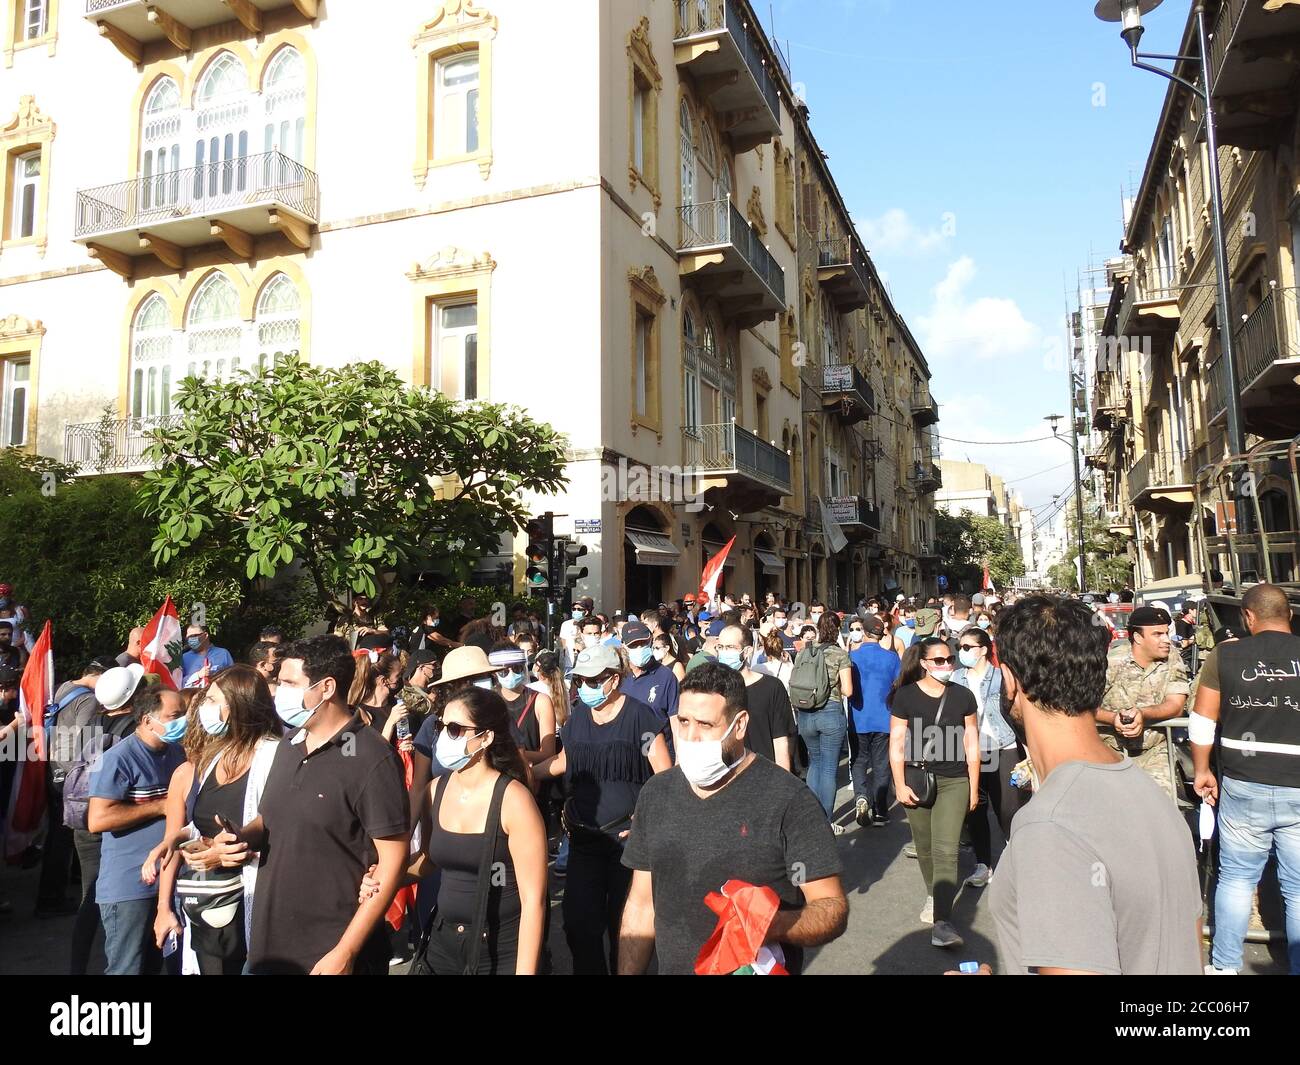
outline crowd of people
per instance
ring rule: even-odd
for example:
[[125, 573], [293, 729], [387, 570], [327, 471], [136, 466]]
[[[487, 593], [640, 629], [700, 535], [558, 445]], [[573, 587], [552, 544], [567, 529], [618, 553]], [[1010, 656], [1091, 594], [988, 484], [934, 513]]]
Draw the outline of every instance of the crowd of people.
[[[131, 630], [120, 653], [95, 657], [59, 685], [47, 713], [49, 817], [42, 844], [23, 857], [41, 864], [35, 916], [72, 915], [70, 973], [86, 974], [101, 930], [108, 974], [387, 973], [399, 959], [415, 974], [549, 973], [553, 897], [574, 974], [803, 971], [808, 952], [845, 934], [849, 908], [838, 836], [907, 820], [918, 875], [919, 922], [938, 951], [964, 944], [953, 906], [960, 890], [989, 890], [1004, 972], [1201, 973], [1201, 889], [1192, 831], [1176, 803], [1168, 721], [1189, 718], [1195, 792], [1218, 817], [1220, 863], [1211, 972], [1237, 972], [1262, 865], [1275, 848], [1285, 897], [1292, 972], [1300, 972], [1300, 712], [1300, 681], [1290, 667], [1300, 656], [1286, 593], [1262, 584], [1246, 594], [1245, 633], [1221, 632], [1193, 684], [1181, 654], [1186, 619], [1146, 606], [1131, 613], [1125, 640], [1080, 598], [982, 591], [925, 597], [867, 597], [845, 608], [724, 594], [607, 613], [580, 598], [550, 641], [534, 603], [514, 603], [504, 626], [467, 597], [448, 615], [429, 605], [414, 624], [395, 624], [358, 594], [317, 635], [294, 639], [271, 627], [237, 660], [201, 625], [188, 625], [177, 691], [140, 665], [142, 629]], [[36, 724], [18, 710], [17, 685], [31, 639], [10, 587], [0, 589], [0, 742], [7, 751]], [[718, 927], [760, 922], [761, 949], [738, 963], [713, 949]], [[962, 844], [973, 849], [974, 872], [959, 875]], [[843, 766], [853, 798], [837, 804]], [[0, 761], [0, 804], [11, 792]]]

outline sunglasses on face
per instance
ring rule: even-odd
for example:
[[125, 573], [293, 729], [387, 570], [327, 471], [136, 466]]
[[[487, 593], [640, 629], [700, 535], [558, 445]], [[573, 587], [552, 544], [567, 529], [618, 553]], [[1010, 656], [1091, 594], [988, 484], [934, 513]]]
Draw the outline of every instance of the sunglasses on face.
[[442, 722], [442, 728], [453, 741], [458, 741], [462, 736], [469, 735], [477, 735], [485, 730], [477, 729], [455, 722]]
[[972, 651], [979, 650], [982, 645], [976, 644], [974, 645], [960, 645], [960, 649], [966, 651]]
[[603, 676], [595, 678], [583, 678], [581, 681], [581, 686], [593, 689], [600, 688], [606, 683], [610, 675], [607, 674]]
[[952, 656], [944, 656], [942, 657], [927, 658], [924, 661], [934, 664], [932, 665], [943, 666], [952, 665], [957, 660]]

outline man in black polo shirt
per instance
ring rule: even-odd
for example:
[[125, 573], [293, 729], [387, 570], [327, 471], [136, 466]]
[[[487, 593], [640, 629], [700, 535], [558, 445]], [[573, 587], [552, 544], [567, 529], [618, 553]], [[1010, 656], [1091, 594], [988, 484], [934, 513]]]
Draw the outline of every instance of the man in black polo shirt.
[[[354, 670], [354, 660], [344, 639], [326, 634], [289, 644], [282, 662], [275, 700], [278, 714], [291, 731], [280, 744], [265, 785], [258, 817], [240, 830], [238, 839], [224, 832], [215, 841], [225, 851], [224, 866], [242, 865], [252, 851], [261, 851], [265, 861], [257, 880], [248, 964], [254, 974], [385, 974], [390, 954], [382, 920], [400, 884], [408, 853], [408, 804], [401, 765], [393, 749], [345, 703]], [[364, 873], [374, 864], [381, 891], [358, 906], [358, 890]]]

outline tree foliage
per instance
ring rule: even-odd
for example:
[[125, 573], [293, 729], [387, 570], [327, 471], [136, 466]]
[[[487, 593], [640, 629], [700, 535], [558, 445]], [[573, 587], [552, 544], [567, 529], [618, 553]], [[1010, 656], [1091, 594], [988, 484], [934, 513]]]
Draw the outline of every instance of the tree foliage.
[[437, 569], [464, 572], [464, 560], [496, 551], [501, 534], [521, 528], [528, 516], [521, 495], [526, 492], [553, 494], [564, 485], [564, 440], [553, 429], [514, 407], [484, 402], [458, 403], [435, 391], [409, 388], [397, 374], [376, 361], [326, 369], [291, 359], [262, 374], [215, 385], [191, 378], [183, 382], [173, 402], [183, 424], [158, 437], [149, 454], [158, 468], [144, 477], [148, 512], [157, 522], [153, 556], [162, 565], [199, 546], [219, 544], [238, 552], [245, 577], [269, 578], [298, 563], [307, 570], [322, 607], [343, 588], [376, 596], [397, 575]]
[[1018, 545], [1008, 539], [1008, 529], [996, 518], [979, 516], [966, 509], [954, 516], [942, 510], [936, 510], [936, 548], [952, 589], [978, 590], [982, 584], [984, 564], [988, 565], [990, 577], [997, 587], [1009, 586], [1012, 578], [1025, 575], [1025, 565]]

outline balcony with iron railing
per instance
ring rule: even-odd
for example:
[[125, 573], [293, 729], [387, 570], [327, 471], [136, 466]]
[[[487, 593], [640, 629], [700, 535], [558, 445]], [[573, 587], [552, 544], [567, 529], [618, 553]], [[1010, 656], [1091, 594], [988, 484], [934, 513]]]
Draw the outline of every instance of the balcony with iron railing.
[[1146, 336], [1153, 331], [1176, 330], [1180, 321], [1179, 297], [1180, 289], [1171, 273], [1149, 268], [1145, 273], [1135, 273], [1127, 285], [1116, 320], [1117, 337], [1111, 343], [1139, 345], [1136, 337]]
[[262, 13], [293, 7], [303, 19], [314, 20], [318, 14], [319, 0], [178, 0], [85, 0], [85, 17], [133, 63], [141, 63], [148, 44], [166, 39], [179, 50], [188, 52], [193, 49], [193, 32], [224, 23], [238, 21], [249, 34], [262, 33]]
[[861, 496], [835, 496], [826, 500], [831, 517], [839, 525], [850, 540], [861, 539], [881, 531], [880, 510], [874, 503]]
[[936, 424], [940, 420], [938, 403], [933, 400], [928, 388], [915, 389], [912, 395], [910, 404], [913, 417], [916, 423], [922, 427]]
[[869, 271], [865, 257], [851, 238], [846, 237], [818, 242], [818, 281], [824, 287], [839, 311], [847, 313], [867, 307], [869, 300]]
[[129, 278], [134, 274], [133, 259], [152, 254], [172, 270], [185, 269], [185, 249], [224, 242], [241, 260], [252, 258], [257, 237], [278, 232], [303, 251], [311, 247], [311, 232], [319, 220], [319, 188], [317, 174], [281, 152], [211, 162], [200, 166], [78, 191], [74, 238], [109, 267]]
[[745, 491], [753, 490], [776, 499], [792, 494], [790, 456], [775, 445], [763, 440], [753, 433], [731, 422], [723, 424], [687, 426], [682, 429], [683, 465], [686, 471], [704, 481], [726, 481], [727, 485]]
[[[1271, 286], [1269, 292], [1255, 309], [1241, 320], [1234, 331], [1238, 391], [1243, 424], [1247, 432], [1268, 437], [1295, 435], [1300, 429], [1300, 388], [1295, 381], [1300, 370], [1300, 293], [1297, 289]], [[1207, 415], [1212, 425], [1225, 416], [1227, 391], [1223, 363], [1220, 357], [1210, 366], [1206, 397]]]
[[1296, 43], [1300, 40], [1300, 10], [1292, 3], [1265, 3], [1260, 0], [1222, 0], [1212, 30], [1210, 54], [1213, 93], [1222, 103], [1215, 108], [1220, 144], [1255, 149], [1272, 147], [1278, 125], [1285, 123], [1296, 108], [1293, 92]]
[[850, 365], [828, 365], [822, 367], [820, 390], [823, 408], [835, 412], [844, 424], [853, 424], [863, 421], [876, 412], [874, 389], [857, 367]]
[[919, 448], [914, 450], [914, 458], [908, 473], [908, 480], [912, 487], [922, 494], [927, 494], [939, 490], [942, 486], [942, 472], [932, 452]]
[[678, 67], [691, 73], [702, 95], [709, 97], [716, 111], [727, 115], [726, 126], [736, 151], [748, 151], [781, 135], [781, 107], [776, 68], [776, 53], [769, 50], [762, 30], [752, 19], [745, 0], [676, 0], [675, 60]]
[[728, 281], [718, 294], [725, 316], [741, 318], [746, 325], [773, 320], [786, 306], [784, 273], [753, 227], [728, 196], [719, 200], [684, 205], [679, 211], [679, 271], [683, 276], [696, 275], [702, 278], [723, 274]]
[[1128, 486], [1130, 502], [1134, 509], [1162, 514], [1176, 513], [1191, 507], [1193, 500], [1193, 479], [1190, 474], [1188, 456], [1182, 451], [1148, 451], [1135, 460], [1128, 472]]
[[155, 433], [164, 432], [182, 422], [179, 415], [120, 419], [104, 418], [94, 422], [64, 425], [64, 462], [72, 466], [81, 474], [100, 474], [142, 472], [156, 467], [145, 458], [145, 453], [154, 441]]

